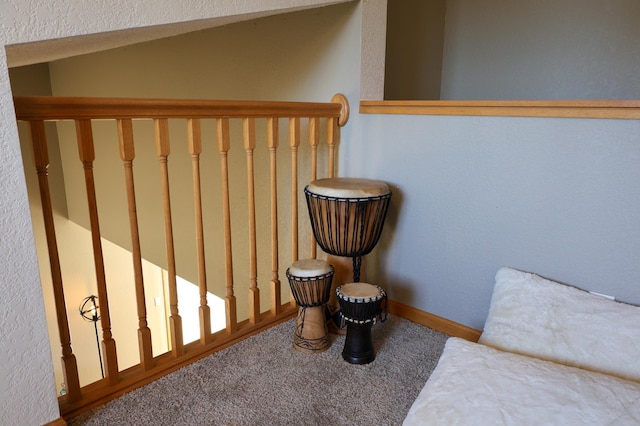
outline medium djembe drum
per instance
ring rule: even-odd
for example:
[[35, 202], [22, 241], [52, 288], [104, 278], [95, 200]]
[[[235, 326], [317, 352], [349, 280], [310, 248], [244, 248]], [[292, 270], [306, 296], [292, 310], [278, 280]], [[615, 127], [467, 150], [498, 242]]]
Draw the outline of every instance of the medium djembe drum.
[[321, 249], [331, 255], [353, 258], [353, 281], [358, 282], [360, 278], [360, 269], [362, 256], [370, 253], [376, 245], [381, 235], [388, 208], [391, 192], [387, 184], [376, 180], [356, 178], [328, 178], [313, 181], [304, 189], [314, 236]]
[[342, 355], [345, 360], [353, 364], [366, 364], [371, 362], [376, 358], [371, 334], [372, 327], [379, 318], [382, 322], [386, 320], [386, 305], [387, 295], [381, 287], [366, 283], [348, 283], [340, 286], [336, 291], [342, 315], [347, 325], [347, 331]]
[[295, 262], [287, 269], [286, 273], [294, 299], [299, 307], [293, 344], [296, 350], [307, 353], [315, 353], [327, 350], [330, 344], [325, 315], [325, 306], [330, 296], [332, 280], [334, 273], [334, 267], [323, 260], [311, 259], [306, 259]]

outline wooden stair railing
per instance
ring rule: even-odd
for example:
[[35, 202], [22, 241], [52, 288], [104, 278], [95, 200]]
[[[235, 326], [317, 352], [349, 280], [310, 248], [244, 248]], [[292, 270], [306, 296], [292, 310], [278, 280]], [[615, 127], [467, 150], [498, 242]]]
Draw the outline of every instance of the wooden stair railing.
[[[62, 356], [62, 369], [67, 393], [59, 398], [62, 415], [69, 418], [131, 390], [295, 315], [297, 309], [293, 300], [282, 303], [280, 278], [278, 198], [279, 188], [277, 156], [279, 141], [279, 119], [287, 119], [289, 124], [291, 219], [291, 262], [299, 258], [298, 220], [301, 118], [308, 120], [310, 158], [306, 159], [312, 180], [318, 178], [318, 148], [320, 144], [320, 121], [326, 119], [327, 177], [334, 177], [338, 128], [346, 124], [350, 108], [344, 95], [335, 95], [329, 103], [130, 99], [94, 98], [14, 97], [17, 120], [28, 122], [34, 152], [53, 287], [53, 292]], [[81, 387], [76, 357], [72, 350], [67, 308], [48, 177], [49, 158], [45, 126], [48, 121], [75, 121], [79, 157], [83, 167], [102, 331], [101, 343], [106, 367], [104, 379]], [[111, 120], [117, 124], [117, 142], [124, 171], [132, 253], [140, 364], [119, 371], [116, 343], [112, 335], [109, 302], [117, 301], [119, 294], [107, 294], [96, 186], [94, 180], [95, 147], [92, 126], [94, 120]], [[159, 165], [167, 267], [168, 273], [170, 351], [156, 357], [152, 356], [151, 333], [147, 322], [138, 211], [134, 181], [135, 150], [133, 120], [153, 120], [156, 154]], [[191, 158], [195, 219], [195, 239], [199, 296], [200, 340], [187, 344], [183, 343], [182, 322], [178, 309], [177, 278], [170, 191], [169, 162], [171, 152], [169, 119], [184, 119], [186, 123], [186, 148]], [[211, 333], [210, 308], [207, 303], [207, 285], [200, 157], [202, 153], [201, 119], [215, 119], [217, 135], [217, 149], [220, 161], [224, 250], [226, 330]], [[229, 151], [241, 144], [245, 151], [247, 175], [247, 198], [249, 245], [249, 269], [248, 319], [238, 321], [234, 282], [230, 199], [234, 196], [229, 181]], [[270, 215], [270, 255], [271, 259], [270, 306], [265, 312], [261, 310], [257, 271], [258, 259], [255, 188], [257, 179], [268, 183], [270, 207], [262, 210]], [[268, 176], [255, 176], [256, 122], [259, 118], [266, 120], [266, 148], [268, 152]], [[230, 127], [231, 120], [241, 120], [242, 133], [241, 142], [232, 141]], [[316, 245], [311, 234], [310, 257], [317, 257]]]

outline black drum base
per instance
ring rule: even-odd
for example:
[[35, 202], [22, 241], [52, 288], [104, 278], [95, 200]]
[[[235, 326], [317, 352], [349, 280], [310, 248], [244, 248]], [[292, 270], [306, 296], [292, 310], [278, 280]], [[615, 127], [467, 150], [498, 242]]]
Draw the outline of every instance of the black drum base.
[[375, 358], [375, 354], [372, 341], [371, 333], [372, 323], [362, 324], [354, 323], [347, 321], [347, 329], [345, 343], [342, 353], [343, 359], [352, 364], [366, 364], [372, 362]]

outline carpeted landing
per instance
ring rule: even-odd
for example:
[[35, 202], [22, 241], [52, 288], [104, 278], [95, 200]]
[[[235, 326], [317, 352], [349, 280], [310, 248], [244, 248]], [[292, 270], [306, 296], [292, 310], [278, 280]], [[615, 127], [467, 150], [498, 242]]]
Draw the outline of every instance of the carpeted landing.
[[315, 354], [300, 353], [292, 347], [295, 318], [199, 361], [71, 420], [70, 425], [339, 425], [400, 425], [416, 397], [436, 365], [448, 335], [390, 315], [386, 322], [374, 325], [372, 332], [376, 358], [371, 364], [353, 365], [343, 360], [341, 355], [345, 336], [331, 335], [332, 345], [326, 352]]

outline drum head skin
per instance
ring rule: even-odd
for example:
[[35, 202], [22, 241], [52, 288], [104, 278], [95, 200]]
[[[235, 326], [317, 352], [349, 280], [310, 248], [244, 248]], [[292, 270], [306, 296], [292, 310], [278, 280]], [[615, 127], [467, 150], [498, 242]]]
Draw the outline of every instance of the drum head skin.
[[312, 182], [306, 187], [308, 191], [315, 194], [329, 197], [344, 198], [356, 198], [354, 199], [376, 197], [389, 194], [390, 190], [387, 184], [381, 181], [361, 178], [327, 178], [325, 179], [319, 179]]
[[350, 299], [371, 299], [376, 297], [381, 296], [379, 287], [371, 284], [365, 283], [345, 283], [340, 288], [340, 292], [346, 297]]
[[291, 265], [288, 270], [288, 274], [294, 277], [304, 278], [315, 277], [325, 275], [333, 271], [332, 266], [325, 261], [317, 259], [304, 259], [296, 262]]

